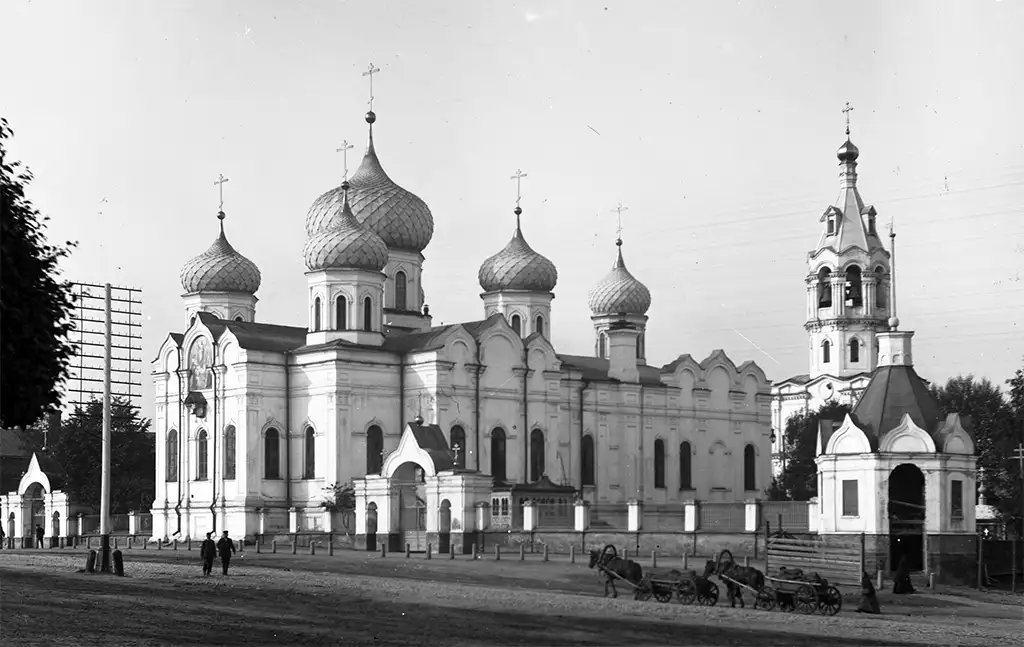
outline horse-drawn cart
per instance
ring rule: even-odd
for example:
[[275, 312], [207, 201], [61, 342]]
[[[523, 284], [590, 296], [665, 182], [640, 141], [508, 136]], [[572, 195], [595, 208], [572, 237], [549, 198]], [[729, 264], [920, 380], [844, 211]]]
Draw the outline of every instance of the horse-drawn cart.
[[830, 584], [815, 573], [805, 576], [802, 570], [782, 567], [776, 577], [769, 576], [765, 578], [772, 584], [764, 588], [769, 589], [775, 602], [782, 608], [789, 608], [807, 614], [812, 614], [819, 610], [824, 614], [831, 616], [836, 614], [842, 609], [842, 596], [837, 587]]
[[693, 571], [684, 572], [673, 569], [667, 573], [664, 577], [656, 578], [648, 574], [635, 589], [635, 599], [645, 601], [652, 597], [659, 602], [666, 603], [671, 601], [674, 596], [679, 603], [689, 605], [696, 603], [701, 606], [715, 606], [719, 598], [718, 586], [714, 582], [699, 576]]

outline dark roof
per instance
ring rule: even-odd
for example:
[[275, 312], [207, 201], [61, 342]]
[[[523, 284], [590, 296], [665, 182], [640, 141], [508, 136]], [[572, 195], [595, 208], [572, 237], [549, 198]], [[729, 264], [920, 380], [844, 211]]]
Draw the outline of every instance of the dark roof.
[[[610, 360], [601, 358], [593, 357], [557, 354], [558, 359], [562, 362], [562, 369], [574, 369], [582, 373], [583, 379], [591, 381], [618, 381], [608, 376]], [[638, 366], [640, 383], [647, 385], [662, 385], [659, 369], [651, 366]]]
[[0, 429], [0, 457], [30, 457], [30, 454], [26, 448], [18, 430], [14, 429]]
[[27, 470], [30, 460], [30, 456], [0, 456], [0, 494], [6, 494], [17, 490], [21, 478]]
[[443, 347], [447, 335], [459, 326], [463, 327], [477, 340], [481, 332], [491, 323], [490, 319], [432, 327], [429, 331], [414, 333], [405, 333], [396, 331], [386, 337], [382, 348], [388, 351], [405, 354], [405, 353], [420, 352], [439, 349]]
[[216, 339], [227, 329], [237, 338], [239, 346], [247, 350], [259, 350], [275, 352], [285, 352], [295, 350], [305, 344], [307, 331], [305, 328], [252, 322], [241, 322], [230, 320], [223, 320], [205, 312], [199, 312], [198, 315], [203, 324], [209, 329]]
[[455, 462], [446, 440], [443, 432], [437, 424], [424, 425], [412, 422], [406, 426], [412, 433], [419, 447], [429, 454], [437, 471], [447, 470], [455, 468]]
[[865, 432], [872, 443], [873, 449], [877, 449], [883, 436], [900, 424], [902, 417], [908, 413], [916, 425], [931, 434], [936, 432], [939, 424], [945, 417], [940, 406], [930, 392], [926, 383], [911, 366], [879, 366], [851, 413], [854, 422]]
[[786, 379], [781, 380], [775, 383], [775, 385], [779, 385], [787, 383], [791, 383], [801, 385], [807, 384], [810, 380], [810, 374], [798, 374]]
[[40, 468], [49, 479], [51, 490], [60, 490], [64, 484], [64, 471], [61, 465], [54, 459], [48, 455], [37, 453], [36, 455]]

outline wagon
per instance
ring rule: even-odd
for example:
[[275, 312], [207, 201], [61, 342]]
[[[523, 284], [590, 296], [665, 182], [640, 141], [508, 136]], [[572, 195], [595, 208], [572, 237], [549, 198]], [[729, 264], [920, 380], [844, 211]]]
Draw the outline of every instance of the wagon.
[[635, 589], [635, 599], [645, 601], [652, 597], [659, 602], [666, 603], [671, 601], [674, 595], [681, 604], [691, 605], [696, 603], [702, 606], [713, 606], [717, 604], [719, 597], [719, 590], [715, 583], [705, 578], [697, 576], [695, 572], [691, 571], [683, 572], [674, 569], [661, 577], [654, 577], [648, 574]]
[[765, 587], [766, 592], [770, 592], [773, 602], [785, 606], [792, 606], [793, 609], [806, 614], [812, 614], [820, 610], [823, 614], [831, 616], [836, 614], [842, 609], [842, 596], [838, 589], [815, 573], [805, 576], [802, 570], [781, 568], [777, 577], [765, 577], [771, 585]]

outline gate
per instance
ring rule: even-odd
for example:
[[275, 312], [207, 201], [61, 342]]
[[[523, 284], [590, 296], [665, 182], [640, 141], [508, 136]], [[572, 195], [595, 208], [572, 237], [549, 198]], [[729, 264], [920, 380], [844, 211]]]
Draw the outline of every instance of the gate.
[[412, 551], [425, 552], [427, 544], [426, 521], [426, 504], [424, 500], [416, 495], [415, 491], [403, 490], [401, 495], [400, 520], [400, 529], [402, 548], [407, 544]]

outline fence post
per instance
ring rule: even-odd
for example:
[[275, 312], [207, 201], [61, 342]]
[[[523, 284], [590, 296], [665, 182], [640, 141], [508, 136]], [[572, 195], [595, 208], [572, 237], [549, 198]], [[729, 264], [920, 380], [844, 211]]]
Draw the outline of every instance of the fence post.
[[548, 563], [549, 559], [549, 549], [547, 544], [545, 544], [543, 548], [543, 561]]
[[744, 556], [744, 567], [749, 567], [750, 565], [750, 557], [748, 556]]
[[334, 555], [333, 536], [329, 536], [328, 547], [328, 553], [329, 557]]
[[455, 547], [454, 543], [450, 543], [449, 546], [449, 560], [454, 560], [455, 558]]
[[257, 554], [261, 554], [261, 548], [260, 539], [257, 535], [255, 546], [255, 550]]
[[192, 540], [191, 535], [187, 540], [187, 550], [190, 551], [192, 550]]
[[501, 554], [500, 548], [500, 544], [495, 544], [494, 548], [495, 558], [496, 561], [500, 560]]
[[296, 553], [297, 555], [297, 540], [298, 539], [293, 536], [291, 544], [291, 554], [295, 555]]
[[310, 542], [309, 549], [309, 554], [311, 555], [315, 555], [315, 541], [311, 540]]
[[876, 589], [880, 591], [883, 587], [884, 581], [884, 577], [883, 568], [877, 569], [876, 585]]
[[525, 546], [524, 544], [520, 544], [520, 552], [519, 550], [520, 561], [524, 561], [525, 559]]
[[411, 556], [411, 545], [408, 543], [406, 543], [405, 548], [405, 556], [408, 560]]
[[382, 558], [386, 558], [387, 556], [387, 546], [386, 542], [381, 542], [380, 547], [380, 557]]
[[431, 558], [432, 560], [432, 544], [428, 543], [426, 549], [426, 559], [430, 560]]
[[575, 545], [570, 545], [569, 550], [570, 548], [569, 556], [570, 554], [570, 563], [574, 564], [575, 562]]
[[981, 535], [977, 535], [977, 589], [981, 591], [983, 582], [982, 581], [983, 557], [983, 540]]
[[623, 552], [623, 559], [628, 560], [629, 558], [629, 549], [627, 548], [625, 548]]
[[472, 555], [472, 559], [474, 560], [478, 559], [478, 546], [476, 542], [475, 542], [471, 545]]
[[688, 568], [688, 555], [687, 555], [684, 550], [684, 553], [682, 557], [682, 568], [684, 571], [689, 569]]
[[866, 542], [865, 533], [862, 532], [860, 535], [859, 556], [859, 564], [860, 570], [862, 574], [866, 572]]
[[272, 550], [272, 554], [276, 554], [277, 550], [277, 541], [278, 540], [274, 539], [271, 544]]
[[652, 551], [652, 564], [651, 568], [657, 568], [657, 551]]

